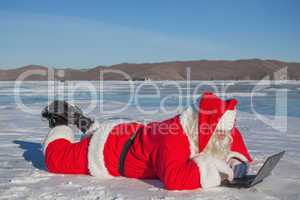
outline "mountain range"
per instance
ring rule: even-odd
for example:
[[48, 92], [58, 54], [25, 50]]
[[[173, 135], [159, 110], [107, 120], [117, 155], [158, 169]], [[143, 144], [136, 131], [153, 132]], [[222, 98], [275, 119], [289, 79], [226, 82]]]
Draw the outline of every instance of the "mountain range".
[[[300, 80], [300, 63], [292, 62], [286, 62], [275, 60], [245, 59], [243, 60], [212, 60], [178, 61], [154, 63], [143, 63], [139, 64], [133, 63], [125, 63], [109, 66], [99, 66], [89, 69], [67, 68], [56, 68], [52, 70], [54, 75], [55, 76], [49, 76], [56, 80], [129, 80], [185, 80], [189, 78], [192, 80], [260, 80], [264, 78], [268, 78], [272, 80], [282, 79], [283, 75], [285, 79], [294, 80]], [[0, 69], [0, 81], [13, 81], [23, 79], [27, 81], [44, 81], [48, 80], [49, 70], [48, 66], [34, 65], [30, 65], [13, 69]], [[104, 76], [101, 78], [101, 72]]]

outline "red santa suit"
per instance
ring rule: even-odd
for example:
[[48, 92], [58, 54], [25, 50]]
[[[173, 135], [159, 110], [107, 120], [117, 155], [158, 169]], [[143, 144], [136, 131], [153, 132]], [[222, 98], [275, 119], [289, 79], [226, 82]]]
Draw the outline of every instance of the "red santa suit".
[[[220, 185], [221, 181], [220, 172], [232, 177], [232, 170], [225, 161], [234, 157], [249, 163], [252, 160], [245, 145], [242, 137], [239, 131], [235, 126], [236, 105], [237, 101], [233, 99], [225, 101], [211, 93], [207, 92], [202, 95], [196, 110], [190, 107], [182, 113], [170, 119], [164, 121], [145, 124], [134, 122], [116, 122], [104, 123], [100, 125], [93, 124], [89, 131], [92, 136], [84, 139], [79, 142], [75, 142], [73, 132], [68, 126], [59, 126], [52, 129], [46, 138], [44, 144], [45, 162], [49, 171], [56, 173], [89, 174], [93, 176], [104, 177], [111, 177], [120, 176], [118, 169], [119, 161], [124, 145], [135, 132], [139, 130], [136, 137], [125, 158], [124, 171], [126, 177], [142, 179], [160, 179], [163, 183], [166, 189], [175, 190], [182, 190], [214, 187]], [[232, 142], [226, 159], [220, 159], [205, 153], [211, 142], [211, 137], [217, 130], [227, 130], [231, 134]]]

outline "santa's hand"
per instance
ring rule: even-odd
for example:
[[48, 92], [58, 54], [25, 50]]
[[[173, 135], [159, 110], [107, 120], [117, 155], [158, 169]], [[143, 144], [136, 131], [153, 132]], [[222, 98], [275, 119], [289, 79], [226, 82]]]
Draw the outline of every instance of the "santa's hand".
[[230, 158], [228, 162], [227, 162], [232, 169], [234, 169], [234, 167], [238, 165], [243, 163], [243, 162], [235, 158]]
[[229, 181], [233, 180], [233, 171], [230, 167], [225, 161], [212, 156], [207, 154], [200, 154], [196, 156], [193, 159], [196, 163], [200, 169], [200, 179], [202, 188], [206, 188], [215, 187], [220, 185], [222, 180], [222, 175], [225, 175], [226, 177]]
[[232, 151], [226, 156], [226, 160], [228, 163], [231, 159], [235, 159], [238, 160], [242, 162], [249, 162], [247, 158], [243, 155], [242, 154], [237, 152]]
[[233, 170], [234, 174], [234, 178], [241, 178], [245, 176], [247, 174], [249, 166], [247, 163], [234, 158], [231, 158], [228, 162], [228, 163]]

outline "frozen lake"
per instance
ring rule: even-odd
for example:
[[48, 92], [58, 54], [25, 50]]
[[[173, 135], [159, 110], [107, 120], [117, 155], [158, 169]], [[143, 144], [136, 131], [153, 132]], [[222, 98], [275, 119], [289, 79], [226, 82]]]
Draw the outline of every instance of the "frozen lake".
[[[11, 82], [0, 82], [0, 199], [157, 199], [300, 199], [300, 130], [300, 82], [283, 82], [279, 84], [260, 83], [248, 81], [236, 82], [194, 82], [190, 83], [167, 81], [163, 82], [135, 82], [132, 86], [125, 82], [79, 82], [57, 83], [35, 82], [28, 82], [15, 89], [18, 84]], [[147, 121], [164, 119], [177, 113], [195, 101], [205, 89], [227, 98], [233, 97], [238, 99], [238, 125], [255, 160], [252, 171], [256, 171], [267, 155], [283, 150], [288, 151], [271, 176], [262, 183], [250, 189], [233, 189], [221, 187], [205, 191], [198, 190], [194, 191], [171, 192], [163, 189], [158, 181], [150, 181], [132, 180], [120, 178], [109, 180], [104, 180], [88, 176], [69, 176], [51, 174], [45, 171], [41, 150], [41, 143], [48, 131], [47, 122], [41, 120], [40, 111], [52, 99], [65, 99], [77, 104], [91, 116], [100, 121], [116, 118], [127, 118]]]

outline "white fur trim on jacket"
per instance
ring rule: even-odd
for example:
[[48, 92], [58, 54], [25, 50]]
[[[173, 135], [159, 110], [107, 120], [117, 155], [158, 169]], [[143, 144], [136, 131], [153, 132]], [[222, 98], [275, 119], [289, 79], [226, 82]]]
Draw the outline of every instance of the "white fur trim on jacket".
[[61, 126], [57, 126], [50, 130], [44, 141], [44, 154], [46, 151], [46, 147], [47, 149], [48, 144], [58, 139], [66, 139], [70, 141], [72, 144], [75, 140], [74, 139], [74, 134], [73, 130], [69, 127], [64, 125], [59, 125]]
[[221, 184], [221, 175], [220, 173], [226, 174], [228, 178], [228, 180], [232, 180], [233, 178], [233, 172], [229, 165], [224, 161], [220, 159], [214, 157], [207, 154], [199, 154], [193, 158], [193, 160], [197, 165], [199, 169], [200, 177], [200, 183], [203, 189], [205, 189], [218, 186]]
[[223, 114], [218, 123], [216, 127], [216, 130], [219, 130], [230, 131], [234, 126], [236, 115], [236, 109], [234, 110], [228, 110]]
[[190, 158], [194, 157], [198, 151], [198, 113], [194, 110], [192, 106], [191, 106], [181, 113], [180, 118], [180, 123], [184, 131], [188, 138], [190, 151]]
[[130, 121], [119, 120], [115, 120], [115, 121], [103, 123], [99, 125], [96, 132], [94, 132], [91, 138], [88, 151], [88, 166], [90, 174], [97, 177], [108, 178], [112, 177], [109, 173], [105, 165], [104, 160], [104, 156], [103, 152], [106, 141], [112, 129], [117, 125], [121, 123], [129, 123]]

